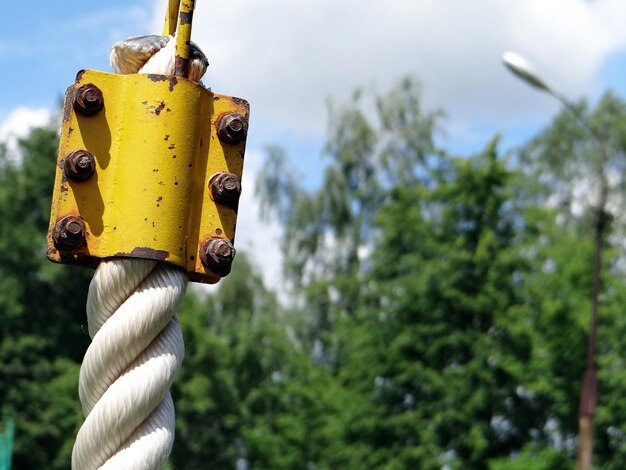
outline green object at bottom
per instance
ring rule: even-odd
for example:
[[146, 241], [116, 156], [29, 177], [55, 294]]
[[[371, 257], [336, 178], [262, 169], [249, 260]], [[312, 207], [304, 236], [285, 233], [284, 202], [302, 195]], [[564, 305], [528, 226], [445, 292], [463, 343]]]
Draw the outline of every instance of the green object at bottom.
[[12, 451], [14, 432], [14, 421], [11, 419], [9, 419], [6, 425], [4, 433], [0, 434], [0, 470], [10, 470], [11, 466], [12, 455]]

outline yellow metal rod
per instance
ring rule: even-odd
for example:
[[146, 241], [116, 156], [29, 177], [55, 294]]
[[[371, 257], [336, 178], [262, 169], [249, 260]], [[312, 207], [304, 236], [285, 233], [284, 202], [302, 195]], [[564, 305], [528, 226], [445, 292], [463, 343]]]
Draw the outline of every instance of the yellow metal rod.
[[187, 76], [189, 61], [189, 47], [191, 35], [193, 13], [195, 5], [195, 0], [181, 0], [180, 7], [177, 31], [176, 54], [175, 63], [175, 76], [185, 77]]
[[163, 35], [168, 36], [175, 34], [177, 22], [180, 4], [180, 0], [169, 0], [164, 23]]

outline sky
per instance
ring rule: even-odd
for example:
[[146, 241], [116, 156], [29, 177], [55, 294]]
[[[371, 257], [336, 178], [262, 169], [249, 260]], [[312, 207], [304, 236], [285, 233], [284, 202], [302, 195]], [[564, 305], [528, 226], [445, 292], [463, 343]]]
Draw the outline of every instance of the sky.
[[[271, 287], [280, 286], [280, 227], [274, 222], [261, 221], [254, 195], [254, 176], [262, 165], [266, 146], [274, 144], [284, 146], [308, 189], [318, 187], [326, 161], [323, 155], [328, 101], [347, 101], [357, 86], [384, 92], [406, 75], [417, 77], [422, 85], [425, 108], [445, 110], [441, 142], [449, 151], [465, 156], [480, 151], [494, 134], [502, 134], [501, 151], [513, 149], [541, 130], [560, 109], [555, 99], [530, 87], [509, 73], [501, 64], [501, 55], [510, 49], [526, 57], [552, 87], [573, 100], [586, 97], [594, 103], [609, 88], [626, 99], [626, 2], [620, 0], [355, 0], [196, 0], [192, 38], [208, 56], [211, 65], [203, 81], [216, 92], [246, 98], [252, 105], [236, 247], [248, 251]], [[86, 68], [109, 71], [108, 54], [112, 43], [133, 35], [161, 34], [166, 0], [106, 0], [99, 2], [59, 0], [44, 2], [4, 2], [4, 23], [0, 36], [0, 118], [0, 140], [12, 142], [58, 112], [65, 88], [72, 83], [77, 71]]]

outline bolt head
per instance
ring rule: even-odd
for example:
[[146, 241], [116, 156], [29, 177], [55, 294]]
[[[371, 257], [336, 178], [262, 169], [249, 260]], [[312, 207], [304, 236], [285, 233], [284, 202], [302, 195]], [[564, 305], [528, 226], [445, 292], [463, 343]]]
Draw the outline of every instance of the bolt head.
[[209, 184], [212, 198], [216, 202], [236, 210], [238, 206], [239, 199], [241, 194], [241, 184], [239, 178], [234, 174], [226, 172], [220, 172], [212, 177]]
[[84, 222], [82, 218], [78, 216], [69, 215], [59, 220], [56, 225], [53, 234], [53, 241], [56, 248], [60, 250], [69, 250], [77, 248], [85, 244], [86, 230]]
[[248, 129], [248, 120], [243, 116], [236, 113], [226, 113], [219, 116], [216, 123], [218, 137], [222, 142], [235, 145], [241, 142], [246, 138]]
[[80, 182], [88, 179], [95, 173], [95, 158], [90, 152], [80, 149], [82, 150], [76, 150], [66, 157], [64, 164], [64, 173], [69, 180]]
[[93, 116], [103, 109], [104, 103], [103, 95], [100, 89], [93, 84], [89, 83], [80, 86], [76, 91], [73, 104], [75, 111], [84, 116]]
[[222, 238], [214, 237], [204, 242], [201, 248], [200, 255], [201, 261], [204, 267], [223, 277], [230, 273], [233, 260], [236, 254], [236, 250], [229, 240]]

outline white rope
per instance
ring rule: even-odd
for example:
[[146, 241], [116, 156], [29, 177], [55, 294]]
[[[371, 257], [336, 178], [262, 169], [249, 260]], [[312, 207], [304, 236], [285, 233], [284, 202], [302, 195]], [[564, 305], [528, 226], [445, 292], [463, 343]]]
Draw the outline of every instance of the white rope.
[[184, 345], [182, 335], [175, 312], [186, 290], [188, 276], [181, 271], [146, 260], [114, 259], [101, 262], [90, 285], [87, 307], [89, 332], [93, 340], [85, 356], [80, 372], [79, 395], [86, 419], [78, 433], [72, 456], [72, 468], [79, 470], [104, 469], [158, 469], [164, 464], [171, 450], [174, 436], [174, 410], [169, 388], [184, 356]]
[[[106, 469], [111, 470], [156, 470], [165, 463], [173, 445], [175, 425], [174, 407], [169, 389], [184, 356], [184, 345], [181, 331], [175, 312], [184, 295], [188, 280], [187, 273], [148, 260], [130, 259], [112, 259], [101, 262], [90, 285], [87, 307], [88, 327], [92, 342], [86, 353], [80, 372], [79, 396], [86, 419], [78, 433], [72, 455], [72, 468], [76, 470]], [[142, 47], [142, 38], [115, 44], [110, 58], [116, 73], [123, 72], [119, 65], [133, 60], [143, 53], [141, 73], [173, 74], [175, 47], [175, 40], [150, 45], [151, 57]], [[137, 72], [131, 68], [125, 68], [124, 73]], [[204, 71], [207, 66], [202, 62], [199, 67]]]

